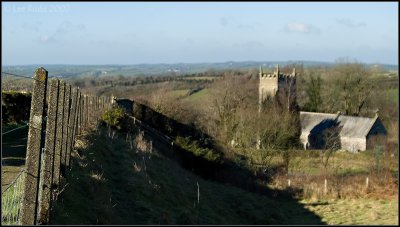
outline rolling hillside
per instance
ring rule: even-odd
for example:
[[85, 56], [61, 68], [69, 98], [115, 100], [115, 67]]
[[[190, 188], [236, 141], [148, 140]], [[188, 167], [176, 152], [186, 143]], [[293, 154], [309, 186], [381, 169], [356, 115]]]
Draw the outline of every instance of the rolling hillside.
[[139, 135], [137, 129], [132, 135], [116, 134], [112, 140], [106, 128], [102, 128], [95, 134], [82, 137], [78, 145], [78, 152], [73, 154], [73, 167], [67, 179], [68, 184], [58, 200], [50, 224], [324, 224], [319, 217], [304, 208], [304, 205], [288, 197], [282, 198], [263, 196], [237, 188], [232, 186], [206, 180], [184, 169], [175, 162], [167, 158], [160, 153], [163, 149], [171, 149], [164, 142], [153, 138], [144, 138]]

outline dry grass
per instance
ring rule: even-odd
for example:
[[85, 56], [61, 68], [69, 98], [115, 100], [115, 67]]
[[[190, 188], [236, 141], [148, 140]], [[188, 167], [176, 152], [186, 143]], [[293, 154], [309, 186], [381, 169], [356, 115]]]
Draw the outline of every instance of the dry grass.
[[152, 142], [145, 139], [144, 135], [144, 131], [140, 131], [137, 135], [134, 140], [135, 145], [138, 151], [138, 152], [147, 153], [151, 153], [152, 151]]
[[387, 200], [381, 199], [378, 200], [374, 199], [346, 199], [342, 200], [303, 200], [300, 202], [306, 206], [304, 207], [322, 217], [322, 221], [323, 221], [330, 225], [336, 225], [340, 224], [353, 225], [365, 224], [372, 225], [398, 225], [398, 200], [396, 199]]
[[[394, 199], [398, 198], [398, 180], [393, 175], [381, 173], [382, 174], [362, 175], [352, 175], [348, 176], [338, 175], [331, 175], [326, 178], [322, 176], [304, 175], [280, 175], [276, 176], [269, 186], [278, 189], [285, 189], [293, 192], [297, 198], [318, 200], [323, 199], [357, 199], [361, 198], [380, 199]], [[326, 188], [325, 185], [325, 178], [326, 180]], [[290, 187], [289, 184], [289, 179], [290, 181]]]

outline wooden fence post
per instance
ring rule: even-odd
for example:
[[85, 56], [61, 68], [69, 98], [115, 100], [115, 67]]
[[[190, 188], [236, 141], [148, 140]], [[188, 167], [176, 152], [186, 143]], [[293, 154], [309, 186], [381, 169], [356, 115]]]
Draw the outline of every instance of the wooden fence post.
[[57, 122], [56, 143], [55, 149], [54, 164], [53, 183], [55, 188], [59, 186], [60, 181], [60, 177], [61, 157], [62, 142], [63, 132], [63, 124], [62, 126], [63, 120], [64, 99], [65, 95], [65, 87], [66, 83], [63, 81], [61, 81], [60, 86], [58, 103], [57, 118]]
[[49, 214], [51, 202], [51, 192], [54, 154], [55, 147], [55, 143], [57, 124], [56, 125], [57, 117], [58, 100], [59, 90], [59, 80], [52, 80], [50, 86], [49, 93], [49, 102], [47, 114], [46, 135], [41, 168], [40, 174], [38, 208], [38, 224], [47, 224], [49, 221]]
[[68, 130], [67, 149], [65, 165], [68, 166], [69, 166], [70, 161], [70, 157], [73, 144], [74, 132], [75, 134], [74, 127], [76, 113], [76, 109], [78, 96], [78, 91], [77, 89], [73, 89], [73, 95], [71, 100], [72, 102], [69, 116], [68, 123]]
[[47, 88], [48, 72], [43, 68], [38, 68], [35, 72], [33, 90], [31, 102], [31, 109], [30, 114], [28, 136], [26, 158], [26, 176], [24, 184], [24, 192], [22, 200], [21, 217], [21, 225], [32, 225], [36, 224], [37, 218], [38, 195], [39, 179], [41, 160], [41, 153], [44, 146], [45, 118], [46, 88]]
[[71, 93], [71, 85], [67, 84], [66, 85], [65, 97], [64, 106], [63, 119], [62, 123], [63, 127], [63, 133], [61, 154], [61, 176], [65, 176], [66, 172], [66, 160], [68, 135], [69, 131], [68, 126], [68, 122], [70, 110], [70, 106], [71, 100], [70, 101]]

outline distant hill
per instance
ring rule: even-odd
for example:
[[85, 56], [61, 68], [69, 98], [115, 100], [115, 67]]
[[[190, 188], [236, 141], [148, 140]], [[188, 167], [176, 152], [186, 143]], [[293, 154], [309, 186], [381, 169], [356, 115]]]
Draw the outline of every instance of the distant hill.
[[[228, 62], [214, 63], [186, 63], [164, 64], [147, 64], [125, 65], [61, 65], [29, 65], [7, 66], [2, 66], [2, 72], [14, 73], [20, 75], [33, 75], [33, 73], [36, 68], [41, 66], [45, 68], [49, 71], [50, 76], [57, 76], [62, 78], [81, 77], [91, 77], [114, 76], [120, 75], [125, 76], [155, 76], [165, 74], [181, 75], [195, 73], [204, 72], [208, 70], [222, 70], [233, 69], [237, 70], [242, 69], [250, 69], [259, 68], [261, 65], [265, 68], [273, 68], [278, 64], [282, 66], [290, 64], [302, 64], [306, 67], [321, 66], [331, 66], [335, 63], [314, 61], [245, 61], [241, 62], [229, 61]], [[380, 67], [388, 71], [398, 71], [398, 65], [381, 64]], [[377, 64], [367, 64], [367, 66], [374, 67], [378, 66]]]

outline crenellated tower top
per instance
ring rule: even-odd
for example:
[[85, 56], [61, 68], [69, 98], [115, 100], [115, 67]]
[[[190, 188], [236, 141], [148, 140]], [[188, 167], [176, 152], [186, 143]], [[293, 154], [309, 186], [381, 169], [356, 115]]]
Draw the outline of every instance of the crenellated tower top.
[[276, 67], [276, 69], [272, 74], [268, 74], [263, 72], [262, 66], [260, 66], [260, 71], [259, 73], [260, 79], [281, 78], [291, 78], [296, 76], [296, 72], [295, 68], [293, 68], [293, 72], [290, 74], [285, 74], [280, 72], [279, 69], [279, 63]]

